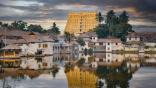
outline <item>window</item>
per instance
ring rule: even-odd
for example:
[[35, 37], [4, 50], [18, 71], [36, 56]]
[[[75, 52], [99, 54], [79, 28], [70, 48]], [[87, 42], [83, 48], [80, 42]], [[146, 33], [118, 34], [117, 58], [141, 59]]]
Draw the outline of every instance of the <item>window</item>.
[[129, 40], [131, 40], [131, 37], [129, 37]]
[[110, 54], [108, 54], [108, 57], [110, 57]]
[[101, 43], [100, 41], [99, 45], [103, 45], [102, 41]]
[[110, 50], [110, 48], [107, 48], [107, 50]]
[[118, 43], [115, 44], [118, 45]]
[[49, 46], [47, 44], [43, 44], [43, 48], [47, 48]]
[[41, 48], [41, 44], [38, 44], [38, 47]]
[[107, 44], [110, 45], [110, 43]]
[[137, 37], [135, 37], [135, 40], [137, 40]]

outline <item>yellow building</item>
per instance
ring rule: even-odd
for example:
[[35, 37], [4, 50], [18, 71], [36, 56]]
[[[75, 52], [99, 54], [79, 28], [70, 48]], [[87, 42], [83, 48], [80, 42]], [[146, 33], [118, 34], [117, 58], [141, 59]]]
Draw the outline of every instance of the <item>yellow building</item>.
[[97, 20], [97, 13], [95, 12], [71, 12], [70, 14], [69, 12], [67, 23], [66, 25], [65, 32], [68, 32], [72, 34], [78, 34], [82, 33], [87, 32], [94, 29], [98, 24], [99, 22]]
[[68, 82], [68, 88], [97, 88], [96, 83], [97, 85], [98, 80], [98, 77], [92, 72], [81, 70], [77, 67], [73, 67], [75, 68], [66, 73], [66, 75]]

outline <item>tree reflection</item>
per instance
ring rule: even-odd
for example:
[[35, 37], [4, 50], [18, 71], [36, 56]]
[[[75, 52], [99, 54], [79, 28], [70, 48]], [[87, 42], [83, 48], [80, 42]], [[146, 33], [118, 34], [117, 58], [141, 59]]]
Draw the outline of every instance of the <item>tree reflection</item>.
[[96, 70], [96, 74], [100, 79], [104, 79], [106, 81], [107, 87], [108, 88], [116, 88], [117, 86], [121, 88], [128, 88], [129, 86], [129, 82], [128, 82], [132, 77], [132, 73], [130, 73], [129, 74], [128, 69], [125, 64], [122, 64], [122, 65], [118, 67], [104, 66], [98, 66], [98, 68]]
[[53, 78], [55, 78], [57, 73], [59, 72], [59, 67], [56, 65], [55, 64], [52, 68], [52, 72], [51, 70]]

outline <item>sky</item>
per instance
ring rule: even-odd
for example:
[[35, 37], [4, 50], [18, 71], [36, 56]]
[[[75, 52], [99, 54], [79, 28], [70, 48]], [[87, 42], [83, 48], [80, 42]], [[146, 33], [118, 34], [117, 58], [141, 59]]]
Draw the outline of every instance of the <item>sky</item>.
[[38, 24], [45, 28], [50, 28], [53, 22], [56, 22], [58, 27], [63, 31], [65, 27], [67, 19], [68, 13], [70, 12], [91, 11], [102, 12], [102, 14], [106, 15], [106, 14], [109, 10], [113, 10], [118, 14], [125, 10], [126, 11], [128, 12], [130, 19], [129, 23], [133, 25], [133, 29], [139, 31], [156, 31], [156, 0], [0, 0], [0, 21], [7, 22], [9, 23], [15, 20], [23, 20], [31, 24]]

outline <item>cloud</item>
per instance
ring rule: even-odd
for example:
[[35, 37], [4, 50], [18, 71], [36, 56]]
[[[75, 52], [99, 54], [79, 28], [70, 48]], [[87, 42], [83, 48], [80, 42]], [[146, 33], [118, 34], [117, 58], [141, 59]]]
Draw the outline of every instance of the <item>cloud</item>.
[[56, 5], [54, 8], [54, 9], [63, 10], [77, 11], [92, 11], [90, 10], [94, 11], [99, 9], [98, 8], [97, 6], [89, 5], [73, 4], [58, 4], [60, 5]]
[[28, 1], [20, 0], [1, 0], [0, 4], [8, 6], [26, 6], [24, 7], [33, 6], [43, 6], [44, 4], [40, 2], [35, 1], [31, 1], [27, 0]]
[[[46, 23], [47, 20], [67, 20], [67, 14], [72, 11], [100, 11], [105, 14], [107, 13], [107, 11], [114, 9], [117, 13], [121, 13], [124, 10], [126, 10], [129, 14], [131, 20], [130, 23], [132, 23], [134, 25], [142, 25], [151, 26], [155, 25], [156, 21], [156, 1], [154, 0], [0, 0], [0, 13], [0, 20], [6, 21], [15, 20], [29, 20], [30, 23], [34, 22], [33, 20], [38, 21], [44, 21]], [[60, 24], [62, 27], [63, 28], [62, 24]], [[42, 25], [45, 26], [45, 24]], [[47, 23], [46, 26], [48, 26]]]

